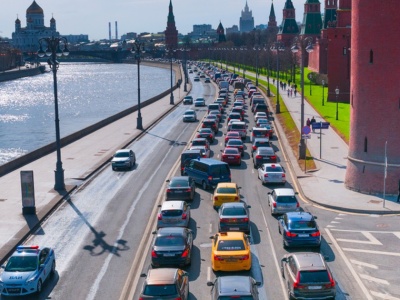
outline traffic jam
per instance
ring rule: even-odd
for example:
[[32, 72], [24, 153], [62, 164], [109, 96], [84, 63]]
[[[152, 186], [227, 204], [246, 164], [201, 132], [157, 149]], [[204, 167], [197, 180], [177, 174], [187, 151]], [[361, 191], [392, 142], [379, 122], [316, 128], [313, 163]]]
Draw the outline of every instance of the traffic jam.
[[[289, 253], [279, 260], [281, 275], [287, 289], [287, 298], [292, 299], [334, 299], [336, 295], [336, 283], [323, 257], [319, 252], [321, 241], [321, 235], [316, 221], [317, 217], [308, 212], [303, 211], [297, 198], [298, 193], [286, 185], [286, 173], [276, 154], [275, 133], [270, 111], [264, 96], [250, 80], [245, 80], [206, 64], [192, 63], [189, 68], [189, 73], [193, 73], [199, 79], [210, 78], [218, 85], [218, 96], [213, 103], [206, 104], [204, 98], [194, 99], [191, 95], [184, 98], [183, 105], [193, 105], [186, 111], [193, 111], [197, 108], [204, 108], [206, 115], [200, 122], [196, 133], [188, 148], [181, 153], [180, 175], [168, 180], [165, 201], [159, 208], [157, 226], [151, 248], [151, 266], [148, 271], [142, 274], [143, 280], [139, 299], [190, 299], [189, 286], [189, 271], [185, 271], [191, 264], [194, 240], [196, 236], [189, 227], [191, 215], [191, 206], [197, 187], [210, 192], [214, 214], [218, 219], [217, 231], [210, 236], [210, 267], [213, 272], [207, 283], [210, 288], [210, 299], [264, 299], [258, 288], [262, 283], [252, 276], [253, 259], [252, 248], [252, 235], [250, 213], [251, 206], [246, 203], [241, 195], [243, 191], [232, 176], [231, 169], [240, 167], [247, 151], [250, 156], [251, 164], [246, 161], [248, 166], [253, 167], [259, 183], [273, 189], [266, 194], [271, 215], [277, 218], [279, 232], [282, 237], [282, 245], [284, 249], [305, 247], [316, 251], [305, 251]], [[197, 122], [197, 115], [190, 120], [185, 112], [182, 122]], [[218, 151], [212, 150], [213, 144], [222, 145], [222, 149]]]

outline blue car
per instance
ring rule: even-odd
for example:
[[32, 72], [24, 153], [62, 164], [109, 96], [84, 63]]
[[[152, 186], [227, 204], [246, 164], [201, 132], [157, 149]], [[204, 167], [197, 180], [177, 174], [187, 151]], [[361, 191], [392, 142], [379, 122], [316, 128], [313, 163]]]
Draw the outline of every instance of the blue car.
[[278, 218], [279, 224], [278, 229], [283, 238], [283, 247], [286, 248], [291, 247], [295, 247], [310, 246], [319, 249], [321, 242], [321, 236], [318, 225], [315, 220], [317, 217], [308, 212], [289, 212]]
[[5, 266], [2, 266], [3, 270], [0, 276], [0, 294], [6, 296], [22, 296], [35, 293], [39, 294], [42, 290], [43, 283], [55, 273], [55, 268], [56, 264], [54, 251], [50, 248], [41, 248], [38, 246], [18, 246], [17, 249], [8, 260]]

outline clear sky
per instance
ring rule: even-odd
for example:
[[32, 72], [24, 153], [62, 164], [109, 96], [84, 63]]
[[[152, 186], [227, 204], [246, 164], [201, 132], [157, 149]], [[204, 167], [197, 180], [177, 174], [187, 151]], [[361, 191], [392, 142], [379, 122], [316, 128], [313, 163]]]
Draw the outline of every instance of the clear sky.
[[[168, 12], [169, 0], [35, 0], [44, 9], [45, 26], [49, 26], [52, 14], [56, 21], [57, 29], [61, 34], [88, 34], [90, 40], [96, 40], [108, 38], [108, 23], [112, 22], [112, 37], [115, 38], [115, 21], [118, 21], [118, 37], [128, 32], [149, 32], [154, 33], [164, 31], [166, 27]], [[246, 0], [172, 0], [174, 16], [178, 32], [184, 34], [191, 32], [194, 24], [211, 24], [212, 28], [216, 29], [220, 21], [225, 28], [239, 25], [239, 19], [245, 6]], [[26, 9], [32, 4], [33, 0], [1, 0], [0, 19], [0, 36], [10, 38], [15, 28], [15, 21], [18, 14], [22, 27], [26, 27]], [[256, 25], [267, 24], [272, 0], [247, 0], [249, 8], [252, 12]], [[296, 20], [301, 22], [303, 18], [305, 0], [292, 0], [296, 11]], [[275, 13], [278, 25], [282, 22], [282, 9], [286, 0], [274, 0]], [[324, 0], [320, 0], [322, 10]]]

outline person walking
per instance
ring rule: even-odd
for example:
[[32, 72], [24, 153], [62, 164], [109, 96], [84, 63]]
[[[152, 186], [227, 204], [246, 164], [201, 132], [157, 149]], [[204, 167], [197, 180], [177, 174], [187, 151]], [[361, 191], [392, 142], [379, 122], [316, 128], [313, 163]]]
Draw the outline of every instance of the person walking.
[[[310, 122], [310, 126], [312, 127], [312, 126], [316, 121], [314, 117], [315, 116], [313, 116]], [[316, 129], [312, 128], [313, 132], [315, 132], [315, 130]]]
[[311, 123], [310, 119], [308, 118], [306, 122], [306, 124], [309, 128], [311, 124]]

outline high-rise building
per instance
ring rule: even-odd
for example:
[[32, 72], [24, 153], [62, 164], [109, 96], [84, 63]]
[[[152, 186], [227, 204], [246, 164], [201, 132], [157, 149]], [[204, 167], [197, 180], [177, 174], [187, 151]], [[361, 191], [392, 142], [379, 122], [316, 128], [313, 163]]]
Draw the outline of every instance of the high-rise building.
[[249, 8], [246, 0], [246, 4], [244, 10], [242, 10], [240, 20], [240, 32], [249, 32], [253, 30], [254, 28], [254, 19], [252, 15], [252, 12]]

